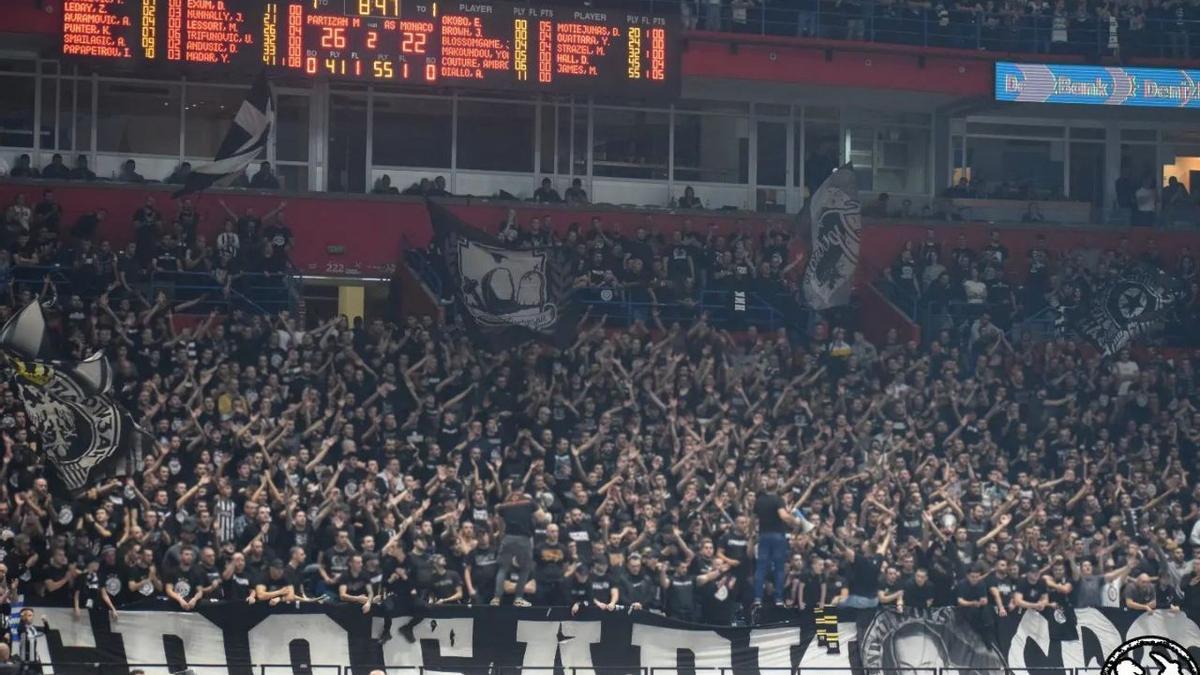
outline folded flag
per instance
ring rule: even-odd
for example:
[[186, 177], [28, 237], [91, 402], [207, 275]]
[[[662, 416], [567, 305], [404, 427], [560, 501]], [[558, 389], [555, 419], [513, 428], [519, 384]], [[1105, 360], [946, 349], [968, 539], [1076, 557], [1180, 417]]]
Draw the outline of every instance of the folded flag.
[[259, 154], [268, 142], [270, 131], [275, 121], [275, 106], [270, 85], [264, 73], [260, 73], [238, 111], [213, 161], [193, 168], [188, 175], [182, 188], [173, 194], [176, 198], [214, 186], [226, 186], [242, 175], [245, 169]]
[[859, 257], [861, 226], [861, 204], [858, 197], [857, 181], [852, 164], [847, 164], [832, 173], [812, 196], [810, 207], [811, 235], [811, 252], [808, 260], [802, 285], [806, 302], [814, 309], [822, 310], [849, 303]]
[[76, 495], [105, 480], [135, 474], [143, 469], [145, 457], [153, 451], [154, 441], [111, 395], [112, 373], [107, 359], [101, 351], [82, 361], [59, 358], [51, 346], [41, 305], [35, 301], [18, 312], [0, 330], [0, 353], [7, 368], [6, 374], [24, 405], [34, 435], [39, 441], [39, 448], [53, 466], [63, 487]]

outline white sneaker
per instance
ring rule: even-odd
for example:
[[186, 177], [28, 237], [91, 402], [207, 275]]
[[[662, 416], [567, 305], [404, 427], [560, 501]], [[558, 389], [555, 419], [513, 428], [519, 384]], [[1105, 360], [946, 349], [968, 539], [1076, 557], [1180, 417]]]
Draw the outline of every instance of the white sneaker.
[[500, 598], [493, 598], [490, 603], [491, 606], [499, 606], [501, 603]]
[[531, 603], [523, 598], [518, 598], [513, 600], [513, 606], [520, 607], [532, 607]]

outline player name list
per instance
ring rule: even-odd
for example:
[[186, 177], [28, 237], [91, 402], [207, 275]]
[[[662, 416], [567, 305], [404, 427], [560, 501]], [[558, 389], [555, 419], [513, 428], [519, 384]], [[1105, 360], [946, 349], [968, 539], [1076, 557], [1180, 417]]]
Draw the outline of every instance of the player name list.
[[70, 55], [116, 58], [132, 58], [136, 47], [144, 55], [144, 43], [148, 40], [153, 46], [156, 36], [156, 28], [152, 11], [150, 25], [134, 26], [134, 21], [124, 9], [127, 4], [133, 2], [149, 4], [153, 11], [155, 0], [69, 0], [63, 4], [63, 54]]
[[198, 63], [228, 63], [243, 45], [253, 44], [254, 34], [246, 29], [246, 18], [242, 12], [232, 9], [222, 0], [166, 0], [168, 8], [167, 29], [167, 60]]

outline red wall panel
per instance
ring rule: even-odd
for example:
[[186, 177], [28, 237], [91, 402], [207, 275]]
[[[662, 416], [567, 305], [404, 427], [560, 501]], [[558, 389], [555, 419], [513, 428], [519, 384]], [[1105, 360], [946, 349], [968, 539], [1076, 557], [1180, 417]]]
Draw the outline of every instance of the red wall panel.
[[[292, 260], [303, 273], [357, 276], [387, 276], [405, 248], [426, 246], [433, 235], [427, 212], [420, 199], [318, 194], [290, 195], [250, 192], [212, 192], [193, 197], [203, 219], [199, 230], [211, 238], [219, 231], [225, 216], [217, 200], [223, 198], [237, 214], [249, 205], [262, 215], [287, 199], [284, 220], [296, 235]], [[619, 210], [594, 207], [574, 208], [533, 204], [451, 201], [449, 209], [474, 226], [495, 232], [512, 207], [520, 222], [549, 217], [555, 230], [563, 233], [572, 222], [587, 230], [592, 217], [600, 218], [606, 230], [632, 236], [638, 226], [665, 233], [683, 227], [703, 233], [712, 225], [725, 234], [739, 229], [756, 235], [773, 226], [795, 229], [794, 217], [763, 217], [750, 214]], [[1199, 232], [1104, 230], [1049, 225], [1039, 228], [1016, 226], [1001, 229], [1003, 243], [1009, 248], [1011, 273], [1023, 273], [1027, 251], [1034, 246], [1037, 233], [1046, 233], [1048, 246], [1055, 251], [1084, 247], [1115, 248], [1125, 246], [1133, 253], [1144, 251], [1152, 239], [1170, 261], [1183, 247], [1200, 248]], [[105, 208], [109, 215], [99, 235], [120, 246], [132, 238], [131, 216], [147, 196], [154, 196], [165, 220], [170, 220], [177, 208], [166, 187], [61, 184], [53, 187], [64, 208], [64, 228], [87, 210]], [[860, 271], [865, 278], [873, 278], [896, 259], [905, 242], [923, 240], [928, 224], [878, 220], [864, 226]], [[976, 250], [986, 244], [989, 228], [983, 224], [934, 224], [935, 235], [948, 253], [961, 233]], [[33, 182], [0, 182], [0, 208], [6, 208], [20, 192], [33, 204], [39, 200], [45, 185]]]
[[[286, 198], [283, 220], [293, 231], [295, 243], [291, 258], [298, 269], [307, 274], [344, 274], [350, 276], [389, 276], [404, 246], [424, 246], [429, 242], [430, 226], [426, 209], [419, 201], [376, 199], [361, 196], [343, 198], [327, 195], [277, 195], [266, 193], [230, 192], [194, 195], [193, 200], [202, 217], [199, 231], [212, 241], [221, 228], [226, 214], [217, 201], [222, 198], [239, 215], [249, 206], [260, 215], [273, 209]], [[109, 213], [98, 236], [122, 246], [132, 238], [132, 215], [148, 196], [153, 196], [166, 223], [175, 215], [177, 207], [167, 187], [105, 186], [92, 184], [55, 186], [56, 195], [64, 210], [64, 228], [68, 228], [83, 212], [103, 208]], [[33, 183], [0, 183], [0, 205], [6, 208], [18, 193], [24, 193], [31, 205], [40, 200], [44, 186]]]

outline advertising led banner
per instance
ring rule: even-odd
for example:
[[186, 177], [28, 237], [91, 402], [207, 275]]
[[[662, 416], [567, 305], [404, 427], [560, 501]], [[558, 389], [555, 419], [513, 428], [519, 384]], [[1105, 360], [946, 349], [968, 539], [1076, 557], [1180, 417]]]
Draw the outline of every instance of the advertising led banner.
[[789, 620], [759, 627], [718, 627], [683, 623], [646, 612], [605, 612], [589, 609], [573, 616], [567, 608], [443, 607], [431, 609], [413, 629], [412, 642], [397, 632], [405, 620], [363, 615], [358, 606], [339, 605], [307, 609], [223, 603], [198, 606], [196, 612], [122, 610], [117, 621], [99, 610], [76, 617], [70, 608], [36, 608], [34, 620], [39, 630], [37, 657], [55, 675], [127, 675], [130, 668], [141, 667], [150, 675], [178, 673], [189, 667], [202, 675], [259, 675], [267, 673], [367, 675], [374, 668], [387, 667], [391, 673], [424, 672], [482, 674], [638, 673], [641, 668], [660, 668], [677, 673], [724, 672], [728, 675], [759, 675], [808, 669], [843, 672], [908, 672], [978, 674], [1097, 667], [1127, 639], [1143, 636], [1168, 636], [1185, 649], [1200, 650], [1200, 628], [1188, 613], [1167, 610], [1144, 613], [1095, 608], [1014, 612], [999, 618], [989, 609], [940, 608], [920, 611], [844, 610], [818, 635], [813, 612], [794, 612]]
[[997, 101], [1149, 107], [1200, 108], [1200, 70], [1154, 68], [1114, 67], [996, 62], [995, 97]]

